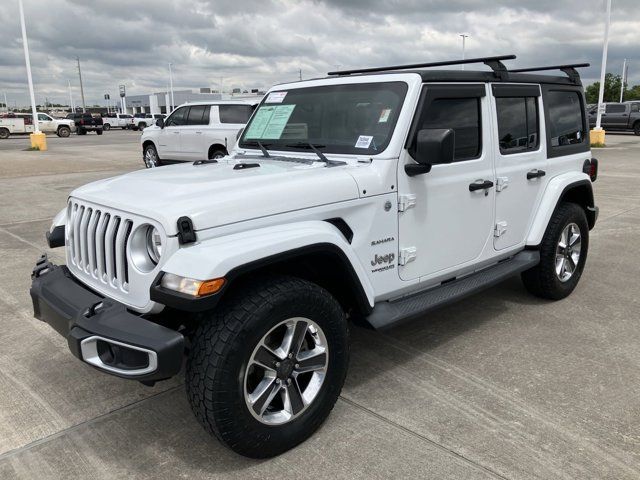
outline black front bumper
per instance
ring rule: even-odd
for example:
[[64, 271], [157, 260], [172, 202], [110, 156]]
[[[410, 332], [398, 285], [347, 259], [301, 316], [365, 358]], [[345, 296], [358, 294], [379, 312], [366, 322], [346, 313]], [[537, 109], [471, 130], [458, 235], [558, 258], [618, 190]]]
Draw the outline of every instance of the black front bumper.
[[[33, 269], [31, 292], [35, 317], [49, 324], [68, 341], [69, 349], [73, 355], [100, 370], [120, 377], [148, 382], [166, 379], [176, 375], [181, 369], [185, 347], [184, 335], [128, 311], [125, 305], [108, 298], [101, 297], [76, 281], [66, 267], [53, 265], [44, 254]], [[142, 357], [147, 359], [146, 365], [140, 363]]]

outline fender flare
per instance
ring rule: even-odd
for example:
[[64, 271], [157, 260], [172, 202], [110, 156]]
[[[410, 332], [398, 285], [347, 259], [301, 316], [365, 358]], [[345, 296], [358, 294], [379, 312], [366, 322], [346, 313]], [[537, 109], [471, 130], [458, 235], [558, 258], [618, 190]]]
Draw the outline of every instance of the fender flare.
[[[541, 242], [552, 215], [558, 204], [569, 191], [576, 188], [588, 187], [590, 198], [587, 199], [586, 209], [594, 212], [595, 216], [595, 209], [591, 179], [585, 173], [572, 172], [555, 177], [549, 181], [545, 190], [537, 211], [527, 235], [526, 246], [538, 246]], [[595, 218], [589, 218], [589, 224], [591, 228], [595, 222]]]
[[[374, 290], [364, 269], [351, 246], [336, 226], [324, 221], [306, 221], [297, 223], [273, 226], [219, 237], [185, 246], [174, 253], [162, 267], [162, 271], [154, 281], [151, 291], [151, 299], [160, 303], [189, 311], [200, 311], [213, 308], [228, 286], [232, 284], [234, 279], [250, 271], [286, 260], [315, 253], [325, 253], [337, 256], [349, 272], [357, 295], [356, 301], [364, 310], [370, 310], [374, 304]], [[227, 281], [222, 290], [217, 294], [197, 299], [162, 289], [159, 284], [164, 272], [198, 280], [205, 280], [224, 277]]]

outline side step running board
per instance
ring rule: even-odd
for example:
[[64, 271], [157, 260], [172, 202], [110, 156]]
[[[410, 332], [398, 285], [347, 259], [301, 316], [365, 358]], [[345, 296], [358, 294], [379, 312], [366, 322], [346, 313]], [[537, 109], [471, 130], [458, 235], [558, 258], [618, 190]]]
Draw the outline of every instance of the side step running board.
[[367, 318], [368, 322], [376, 329], [387, 328], [402, 321], [407, 320], [456, 301], [467, 296], [472, 295], [484, 289], [495, 285], [508, 278], [524, 271], [538, 264], [540, 260], [539, 251], [526, 250], [519, 253], [512, 258], [472, 274], [427, 290], [393, 301], [380, 302], [375, 305], [372, 312]]

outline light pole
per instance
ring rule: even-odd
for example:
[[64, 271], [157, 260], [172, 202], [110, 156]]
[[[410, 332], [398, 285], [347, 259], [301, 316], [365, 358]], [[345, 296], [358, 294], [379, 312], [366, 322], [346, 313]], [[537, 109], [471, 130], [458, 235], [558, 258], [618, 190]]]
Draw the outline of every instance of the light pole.
[[5, 109], [8, 114], [9, 110], [9, 107], [8, 107], [6, 91], [2, 93], [4, 93], [4, 99]]
[[623, 64], [622, 75], [621, 80], [620, 101], [621, 104], [623, 101], [623, 97], [624, 93], [626, 76], [627, 64], [627, 60], [625, 57]]
[[171, 112], [175, 106], [174, 97], [173, 87], [172, 72], [172, 63], [169, 63], [169, 73], [170, 87], [171, 105], [171, 110], [170, 108]]
[[599, 90], [597, 114], [596, 121], [596, 125], [594, 130], [598, 132], [592, 140], [593, 143], [604, 143], [604, 133], [601, 126], [601, 117], [603, 112], [604, 106], [603, 104], [607, 56], [608, 50], [609, 32], [611, 12], [611, 0], [607, 0], [604, 39], [602, 59], [600, 82]]
[[73, 102], [71, 84], [69, 80], [68, 83], [70, 107], [72, 113], [75, 113], [75, 108]]
[[83, 113], [87, 112], [86, 111], [85, 99], [84, 95], [82, 77], [80, 63], [79, 57], [76, 57], [80, 84], [81, 94], [82, 105]]
[[[27, 72], [32, 112], [34, 129], [34, 133], [38, 134], [40, 132], [38, 122], [36, 107], [35, 97], [32, 78], [28, 45], [26, 32], [26, 28], [24, 15], [23, 0], [19, 0], [19, 10], [22, 34], [23, 45]], [[32, 147], [35, 147], [34, 142], [32, 137]]]
[[[458, 36], [462, 37], [462, 60], [466, 59], [465, 58], [466, 50], [466, 38], [468, 38], [470, 36], [465, 34], [461, 34]], [[462, 70], [466, 69], [465, 68], [465, 66], [463, 63], [461, 66]]]

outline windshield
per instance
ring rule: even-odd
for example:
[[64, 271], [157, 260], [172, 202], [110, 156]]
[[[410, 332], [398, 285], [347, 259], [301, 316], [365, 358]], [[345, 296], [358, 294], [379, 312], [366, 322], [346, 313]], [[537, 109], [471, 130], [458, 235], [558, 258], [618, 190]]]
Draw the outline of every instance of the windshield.
[[391, 138], [408, 87], [405, 82], [386, 82], [381, 83], [332, 85], [271, 92], [258, 107], [244, 131], [240, 144], [240, 148], [256, 148], [258, 142], [270, 150], [293, 150], [308, 149], [309, 142], [326, 153], [375, 154], [385, 149]]

